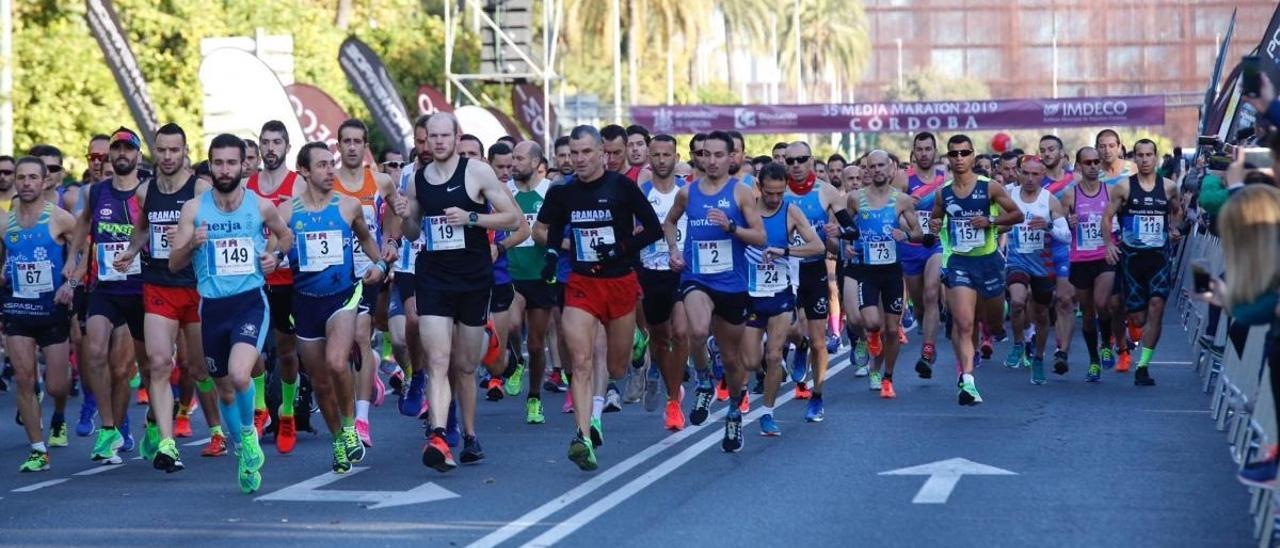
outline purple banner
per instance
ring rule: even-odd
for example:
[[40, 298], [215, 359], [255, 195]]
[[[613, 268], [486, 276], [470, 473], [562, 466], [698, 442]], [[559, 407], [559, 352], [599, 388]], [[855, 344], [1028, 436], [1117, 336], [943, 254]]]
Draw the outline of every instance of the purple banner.
[[740, 105], [640, 106], [631, 108], [631, 120], [656, 132], [682, 134], [733, 129], [746, 133], [768, 133], [854, 132], [859, 133], [934, 131], [954, 132], [969, 131], [992, 131], [1035, 128], [1111, 126], [1160, 126], [1165, 122], [1165, 105], [1163, 96], [1122, 96], [1118, 97], [1088, 97], [1053, 99], [1013, 99], [997, 100], [789, 105]]

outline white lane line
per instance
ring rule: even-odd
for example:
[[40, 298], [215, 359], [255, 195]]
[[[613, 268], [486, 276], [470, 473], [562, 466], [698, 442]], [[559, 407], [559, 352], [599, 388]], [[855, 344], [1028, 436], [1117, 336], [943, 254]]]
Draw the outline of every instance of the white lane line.
[[[650, 468], [649, 471], [618, 488], [608, 495], [553, 527], [524, 545], [528, 547], [551, 546], [561, 541], [574, 532], [695, 458], [722, 440], [723, 434], [718, 431], [707, 436], [669, 459]], [[763, 415], [763, 407], [758, 407], [743, 418], [744, 434], [747, 438], [746, 426]], [[848, 366], [847, 360], [829, 368], [827, 374], [828, 380]], [[794, 399], [794, 390], [779, 397], [774, 410]]]
[[205, 445], [210, 442], [211, 438], [207, 437], [206, 438], [189, 442], [183, 444], [184, 447], [193, 447]]
[[18, 493], [23, 493], [32, 492], [44, 488], [60, 484], [69, 481], [71, 478], [60, 478], [37, 483], [23, 487], [12, 489], [11, 492]]
[[[699, 426], [687, 426], [684, 430], [672, 434], [621, 462], [609, 468], [567, 492], [519, 517], [502, 527], [470, 544], [468, 548], [487, 548], [496, 546], [532, 527], [538, 525], [546, 518], [592, 493], [611, 481], [625, 474], [665, 450], [700, 432], [705, 428], [711, 428], [719, 431], [723, 419], [728, 410], [727, 406], [710, 415], [705, 423]], [[828, 377], [835, 371], [839, 371], [845, 365], [836, 365], [828, 369]], [[783, 393], [775, 403], [775, 408], [783, 402], [787, 395]], [[835, 359], [847, 360], [847, 353]]]
[[118, 468], [123, 467], [125, 464], [116, 464], [114, 465], [103, 465], [72, 474], [74, 476], [89, 476], [98, 474]]
[[1149, 364], [1156, 365], [1190, 365], [1194, 362], [1188, 361], [1153, 361]]

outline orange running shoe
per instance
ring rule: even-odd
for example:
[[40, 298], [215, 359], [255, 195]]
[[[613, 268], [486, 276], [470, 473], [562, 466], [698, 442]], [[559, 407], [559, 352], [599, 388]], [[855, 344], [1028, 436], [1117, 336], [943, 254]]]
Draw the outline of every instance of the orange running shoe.
[[189, 416], [179, 415], [175, 420], [173, 430], [175, 438], [190, 438], [193, 434], [191, 427]]
[[1132, 361], [1131, 355], [1129, 351], [1125, 350], [1118, 353], [1118, 358], [1115, 369], [1116, 373], [1127, 373], [1130, 369]]
[[1140, 345], [1143, 337], [1143, 333], [1142, 326], [1129, 325], [1127, 329], [1130, 340], [1134, 345]]
[[900, 328], [898, 331], [899, 344], [904, 345], [908, 345], [908, 337], [905, 330]]
[[673, 431], [681, 431], [685, 426], [684, 417], [679, 400], [668, 400], [665, 409], [665, 429]]
[[447, 443], [442, 435], [432, 433], [429, 437], [428, 441], [422, 452], [422, 463], [426, 466], [443, 473], [453, 470], [457, 465]]
[[281, 415], [279, 418], [280, 422], [277, 428], [275, 438], [275, 442], [277, 450], [280, 454], [287, 454], [293, 451], [296, 444], [297, 436], [295, 417]]
[[888, 379], [882, 379], [881, 384], [880, 397], [883, 399], [892, 399], [896, 398], [896, 393], [893, 388], [892, 381]]
[[502, 350], [499, 346], [499, 338], [492, 319], [489, 319], [485, 326], [485, 331], [488, 336], [487, 348], [482, 360], [482, 364], [487, 368], [491, 367], [495, 364], [501, 356]]
[[795, 389], [795, 394], [794, 398], [800, 400], [807, 400], [811, 398], [812, 392], [803, 382], [796, 384]]
[[265, 429], [271, 422], [270, 415], [266, 409], [255, 409], [254, 414], [254, 425], [260, 439], [261, 438]]
[[739, 404], [739, 409], [741, 413], [745, 414], [750, 411], [750, 403], [749, 396], [748, 392], [744, 390]]
[[146, 387], [141, 387], [137, 390], [136, 397], [137, 405], [149, 405], [149, 395], [148, 391]]
[[729, 398], [729, 394], [726, 381], [722, 378], [717, 385], [716, 390], [716, 401], [727, 401]]
[[486, 384], [487, 391], [486, 394], [486, 399], [489, 401], [498, 401], [504, 398], [504, 381], [499, 377], [492, 377]]
[[867, 347], [868, 351], [872, 357], [879, 357], [883, 350], [883, 343], [881, 333], [878, 331], [868, 331], [866, 336], [867, 338]]
[[219, 434], [214, 434], [211, 437], [209, 442], [201, 452], [201, 457], [218, 457], [225, 456], [227, 452], [226, 438]]

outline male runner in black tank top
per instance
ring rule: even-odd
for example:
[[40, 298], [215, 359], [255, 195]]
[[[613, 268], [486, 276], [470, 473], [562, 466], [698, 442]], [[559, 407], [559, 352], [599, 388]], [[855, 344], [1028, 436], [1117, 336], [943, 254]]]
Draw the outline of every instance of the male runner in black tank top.
[[419, 168], [407, 190], [402, 234], [412, 242], [427, 229], [427, 240], [417, 259], [415, 280], [419, 322], [419, 334], [427, 354], [431, 434], [422, 456], [424, 465], [445, 473], [457, 466], [444, 438], [446, 420], [453, 395], [449, 380], [457, 381], [459, 404], [463, 417], [464, 440], [463, 463], [479, 461], [484, 456], [475, 437], [474, 415], [466, 411], [475, 409], [476, 388], [472, 380], [485, 348], [485, 328], [493, 274], [487, 230], [516, 230], [522, 218], [513, 198], [488, 165], [461, 158], [455, 153], [460, 131], [457, 121], [450, 113], [436, 113], [427, 123], [427, 139], [432, 161]]
[[221, 431], [212, 379], [208, 375], [202, 348], [199, 312], [200, 298], [197, 292], [194, 270], [189, 266], [175, 273], [169, 270], [170, 239], [180, 217], [183, 204], [210, 188], [210, 184], [199, 180], [183, 166], [187, 155], [186, 136], [181, 127], [171, 123], [163, 126], [157, 132], [155, 148], [158, 172], [156, 179], [142, 184], [135, 192], [144, 212], [136, 218], [129, 248], [116, 256], [116, 270], [124, 270], [141, 250], [146, 249], [142, 262], [145, 347], [147, 367], [142, 371], [148, 379], [151, 411], [148, 415], [145, 434], [140, 448], [143, 458], [152, 462], [155, 468], [171, 473], [183, 469], [175, 442], [173, 398], [169, 381], [174, 356], [173, 348], [180, 330], [185, 342], [178, 347], [186, 352], [181, 357], [187, 373], [196, 380], [207, 421], [213, 427], [209, 451], [225, 453], [225, 439]]

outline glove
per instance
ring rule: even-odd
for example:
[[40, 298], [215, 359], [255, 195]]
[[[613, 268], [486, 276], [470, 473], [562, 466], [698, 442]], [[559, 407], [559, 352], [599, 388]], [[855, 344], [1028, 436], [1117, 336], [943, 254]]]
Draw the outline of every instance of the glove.
[[854, 225], [849, 227], [842, 227], [840, 231], [840, 239], [847, 240], [856, 240], [860, 238], [860, 232]]
[[924, 247], [932, 247], [936, 245], [937, 241], [937, 235], [930, 233], [924, 235], [921, 242]]
[[544, 264], [541, 273], [542, 278], [548, 284], [555, 284], [558, 271], [558, 255], [556, 251], [551, 249], [547, 249], [544, 255]]
[[611, 244], [600, 243], [593, 247], [599, 258], [600, 263], [605, 264], [615, 262], [623, 258], [626, 254], [625, 249], [620, 242]]

